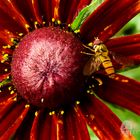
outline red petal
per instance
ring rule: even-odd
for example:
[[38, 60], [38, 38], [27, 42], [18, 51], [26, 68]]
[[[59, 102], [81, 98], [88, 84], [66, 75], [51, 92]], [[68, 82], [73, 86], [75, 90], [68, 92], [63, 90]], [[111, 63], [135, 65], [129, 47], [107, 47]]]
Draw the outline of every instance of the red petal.
[[139, 44], [140, 40], [140, 34], [134, 34], [136, 35], [131, 35], [122, 37], [114, 38], [107, 41], [106, 44], [107, 48], [111, 51], [110, 53], [112, 54], [114, 59], [112, 59], [116, 61], [114, 62], [118, 62], [114, 64], [115, 66], [119, 64], [119, 65], [123, 65], [130, 66], [136, 65], [140, 63], [140, 56], [138, 57], [140, 50], [140, 42]]
[[[1, 63], [0, 61], [0, 76], [4, 74], [9, 73], [10, 69], [10, 64]], [[0, 60], [1, 62], [1, 57]], [[5, 70], [6, 70], [6, 71], [5, 72]]]
[[30, 133], [33, 121], [34, 115], [34, 110], [32, 107], [28, 112], [28, 113], [25, 117], [22, 123], [16, 132], [14, 136], [14, 140], [30, 140]]
[[16, 8], [11, 1], [3, 0], [1, 0], [0, 3], [0, 14], [1, 12], [0, 17], [1, 17], [0, 24], [1, 24], [3, 28], [8, 29], [14, 33], [19, 32], [19, 33], [21, 32], [25, 32], [26, 34], [27, 29], [26, 31], [25, 24], [27, 24], [27, 23], [23, 17]]
[[0, 103], [0, 108], [1, 106], [0, 111], [0, 121], [7, 113], [8, 112], [9, 112], [15, 103], [14, 99], [13, 101], [14, 96], [13, 94], [13, 97], [8, 98], [8, 100], [6, 100]]
[[132, 59], [136, 64], [140, 64], [140, 54], [136, 54], [138, 55], [133, 55], [129, 56], [131, 60]]
[[28, 108], [25, 108], [20, 115], [15, 121], [8, 129], [0, 138], [1, 140], [5, 140], [10, 138], [10, 135], [11, 137], [21, 124], [23, 120], [27, 114], [29, 110], [29, 106]]
[[8, 84], [6, 85], [1, 87], [0, 90], [0, 104], [4, 105], [2, 104], [5, 103], [6, 103], [9, 98], [14, 98], [16, 94], [17, 93], [13, 94], [10, 94], [11, 91], [8, 89], [11, 85], [12, 84]]
[[14, 38], [18, 37], [11, 32], [5, 29], [0, 28], [0, 40], [1, 38], [0, 43], [0, 47], [1, 49], [3, 45], [9, 45], [7, 44], [12, 45], [11, 38]]
[[46, 114], [45, 112], [41, 111], [35, 113], [35, 117], [33, 123], [30, 135], [30, 139], [33, 140], [41, 139], [42, 140], [47, 140], [45, 139], [54, 140], [64, 140], [64, 136], [63, 121], [62, 116], [56, 115], [57, 114], [49, 115], [48, 113]]
[[16, 130], [18, 125], [18, 123], [20, 123], [19, 119], [24, 119], [20, 116], [21, 114], [21, 113], [24, 109], [25, 103], [23, 102], [19, 103], [16, 103], [13, 108], [14, 109], [12, 109], [1, 119], [0, 120], [0, 125], [1, 123], [0, 128], [0, 134], [1, 138], [0, 139], [4, 139], [6, 137], [10, 137], [8, 136], [12, 133], [11, 132]]
[[51, 135], [51, 140], [65, 140], [64, 133], [64, 129], [63, 116], [58, 116], [54, 114], [52, 117], [52, 125], [51, 129], [52, 127], [51, 132], [52, 130]]
[[138, 82], [129, 78], [120, 75], [116, 75], [116, 78], [112, 79], [107, 77], [108, 76], [102, 76], [103, 85], [99, 87], [99, 91], [98, 89], [97, 93], [101, 98], [105, 100], [113, 103], [128, 109], [140, 115], [140, 93], [139, 95], [140, 89], [140, 82]]
[[58, 19], [59, 17], [58, 11], [59, 5], [59, 0], [50, 0], [52, 1], [46, 0], [39, 0], [39, 3], [38, 1], [40, 9], [41, 13], [41, 14], [45, 19], [48, 25], [49, 23], [50, 22], [52, 21], [52, 18]]
[[77, 107], [75, 107], [75, 109], [76, 110], [72, 109], [67, 112], [66, 112], [65, 116], [66, 114], [65, 119], [65, 126], [66, 130], [65, 135], [66, 133], [66, 139], [69, 140], [90, 140], [89, 134], [87, 128], [86, 123], [83, 117], [79, 111]]
[[37, 139], [38, 134], [38, 130], [37, 132], [38, 127], [38, 123], [40, 112], [36, 112], [36, 113], [32, 126], [30, 134], [30, 140], [37, 140], [38, 138]]
[[[115, 33], [113, 29], [113, 32], [112, 30], [114, 27], [112, 28], [112, 24], [114, 26], [114, 22], [115, 24], [115, 28], [118, 30], [116, 27], [116, 22], [118, 25], [118, 21], [120, 22], [119, 25], [118, 27], [119, 27], [123, 26], [121, 25], [120, 24], [124, 24], [133, 17], [137, 12], [138, 14], [138, 7], [140, 7], [138, 4], [139, 2], [139, 0], [136, 0], [135, 2], [131, 0], [125, 0], [121, 1], [115, 0], [106, 0], [91, 14], [83, 24], [80, 29], [82, 37], [88, 41], [88, 42], [93, 41], [94, 37], [100, 36], [99, 35], [99, 33], [105, 33], [105, 31], [108, 36], [108, 34], [112, 35]], [[102, 34], [101, 39], [101, 40], [105, 40], [104, 36]], [[128, 16], [126, 16], [126, 14], [131, 14]], [[111, 32], [106, 32], [106, 31], [110, 31]], [[137, 6], [137, 10], [136, 8]]]
[[86, 6], [90, 4], [91, 2], [91, 0], [80, 0], [79, 5], [78, 3], [78, 8], [75, 10], [77, 10], [76, 14]]
[[71, 23], [74, 16], [77, 8], [80, 1], [81, 0], [61, 0], [60, 2], [59, 11], [60, 19], [62, 23]]
[[[21, 14], [28, 23], [27, 24], [29, 23], [32, 27], [33, 26], [35, 21], [39, 19], [39, 15], [37, 14], [38, 12], [37, 10], [35, 14], [34, 12], [34, 8], [37, 8], [36, 1], [35, 0], [33, 4], [33, 1], [27, 0], [22, 1], [22, 2], [18, 0], [12, 0], [12, 3], [14, 6]], [[24, 26], [27, 28], [29, 27]], [[34, 7], [35, 5], [36, 7]], [[35, 15], [36, 14], [38, 15]]]
[[132, 55], [139, 54], [140, 50], [140, 34], [134, 34], [136, 35], [132, 35], [121, 37], [108, 40], [106, 43], [107, 46], [110, 51], [113, 51], [126, 56]]
[[99, 38], [103, 41], [104, 41], [111, 37], [116, 33], [130, 20], [140, 12], [140, 1], [138, 0], [136, 1], [138, 2], [134, 2], [132, 1], [133, 3], [129, 6], [131, 7], [129, 7], [120, 14], [119, 18], [116, 19], [113, 23], [108, 26], [109, 27], [104, 28], [104, 31], [99, 34]]
[[124, 134], [121, 132], [120, 128], [122, 123], [121, 122], [115, 115], [107, 106], [94, 96], [92, 95], [90, 95], [86, 103], [82, 103], [81, 102], [80, 107], [85, 118], [88, 124], [96, 134], [98, 136], [100, 140], [126, 140], [129, 136], [129, 140], [133, 139], [133, 136], [130, 135], [126, 138]]
[[[47, 113], [41, 115], [41, 117], [40, 122], [42, 119], [42, 121], [39, 126], [38, 128], [39, 132], [38, 131], [39, 137], [40, 139], [43, 140], [49, 139], [50, 140], [51, 138], [51, 127], [52, 119], [50, 118], [52, 118], [48, 113], [46, 114]], [[40, 127], [40, 131], [39, 129]]]
[[106, 42], [106, 44], [108, 48], [109, 49], [113, 49], [119, 46], [129, 45], [139, 43], [140, 41], [140, 34], [134, 34], [136, 35], [131, 35], [119, 37], [111, 39]]
[[32, 19], [33, 21], [37, 21], [38, 23], [42, 24], [42, 19], [39, 9], [39, 5], [38, 0], [29, 0], [31, 1], [27, 0], [27, 2], [32, 13], [33, 18]]

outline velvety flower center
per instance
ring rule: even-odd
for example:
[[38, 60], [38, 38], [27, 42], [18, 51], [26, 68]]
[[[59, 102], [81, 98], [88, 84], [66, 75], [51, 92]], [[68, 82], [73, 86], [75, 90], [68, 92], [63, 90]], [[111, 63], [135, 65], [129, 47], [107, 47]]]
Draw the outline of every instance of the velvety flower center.
[[25, 36], [19, 44], [14, 53], [11, 67], [12, 69], [11, 71], [13, 83], [15, 86], [19, 94], [30, 103], [37, 106], [44, 107], [52, 108], [57, 107], [75, 100], [79, 97], [80, 92], [82, 85], [81, 83], [82, 79], [82, 71], [84, 64], [83, 55], [80, 53], [82, 49], [82, 44], [79, 40], [73, 33], [63, 30], [58, 27], [42, 27], [44, 28], [37, 29]]

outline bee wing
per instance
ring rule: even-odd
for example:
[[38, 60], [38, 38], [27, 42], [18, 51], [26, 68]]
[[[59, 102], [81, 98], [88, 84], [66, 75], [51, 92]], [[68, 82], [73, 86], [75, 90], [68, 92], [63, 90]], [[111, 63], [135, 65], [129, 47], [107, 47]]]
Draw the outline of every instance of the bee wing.
[[134, 66], [134, 61], [129, 58], [122, 55], [118, 54], [114, 52], [110, 52], [112, 56], [112, 57], [115, 61], [116, 62], [119, 64], [123, 65], [125, 67]]
[[101, 63], [100, 59], [98, 58], [100, 57], [96, 57], [94, 56], [92, 57], [91, 57], [87, 63], [85, 65], [83, 71], [83, 75], [88, 76], [89, 76], [93, 73], [98, 70]]

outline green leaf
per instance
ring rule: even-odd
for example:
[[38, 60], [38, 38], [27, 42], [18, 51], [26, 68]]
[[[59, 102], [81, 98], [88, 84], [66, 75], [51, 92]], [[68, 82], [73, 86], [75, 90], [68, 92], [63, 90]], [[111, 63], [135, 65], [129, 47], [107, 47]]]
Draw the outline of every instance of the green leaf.
[[128, 77], [134, 79], [138, 81], [140, 81], [140, 66], [138, 66], [131, 68], [131, 67], [127, 70], [117, 72], [120, 74]]
[[129, 21], [118, 33], [117, 32], [115, 36], [117, 37], [118, 36], [131, 35], [131, 34], [140, 33], [140, 14], [137, 14], [134, 18]]
[[93, 0], [90, 5], [87, 6], [82, 10], [81, 11], [75, 19], [71, 25], [71, 27], [73, 30], [74, 31], [79, 29], [81, 25], [88, 16], [103, 2], [103, 0]]

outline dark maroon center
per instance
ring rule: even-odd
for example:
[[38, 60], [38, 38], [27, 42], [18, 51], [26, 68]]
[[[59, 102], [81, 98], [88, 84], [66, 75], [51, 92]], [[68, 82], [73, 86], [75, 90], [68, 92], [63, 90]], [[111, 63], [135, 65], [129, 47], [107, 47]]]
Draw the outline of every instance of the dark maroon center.
[[82, 54], [80, 52], [82, 49], [82, 45], [78, 38], [73, 35], [73, 34], [61, 29], [58, 27], [43, 27], [45, 28], [38, 29], [25, 36], [19, 44], [17, 48], [14, 53], [12, 63], [12, 74], [13, 82], [19, 94], [30, 103], [37, 106], [52, 108], [60, 106], [63, 104], [76, 100], [80, 93], [80, 87], [82, 79], [82, 71], [84, 63]]

